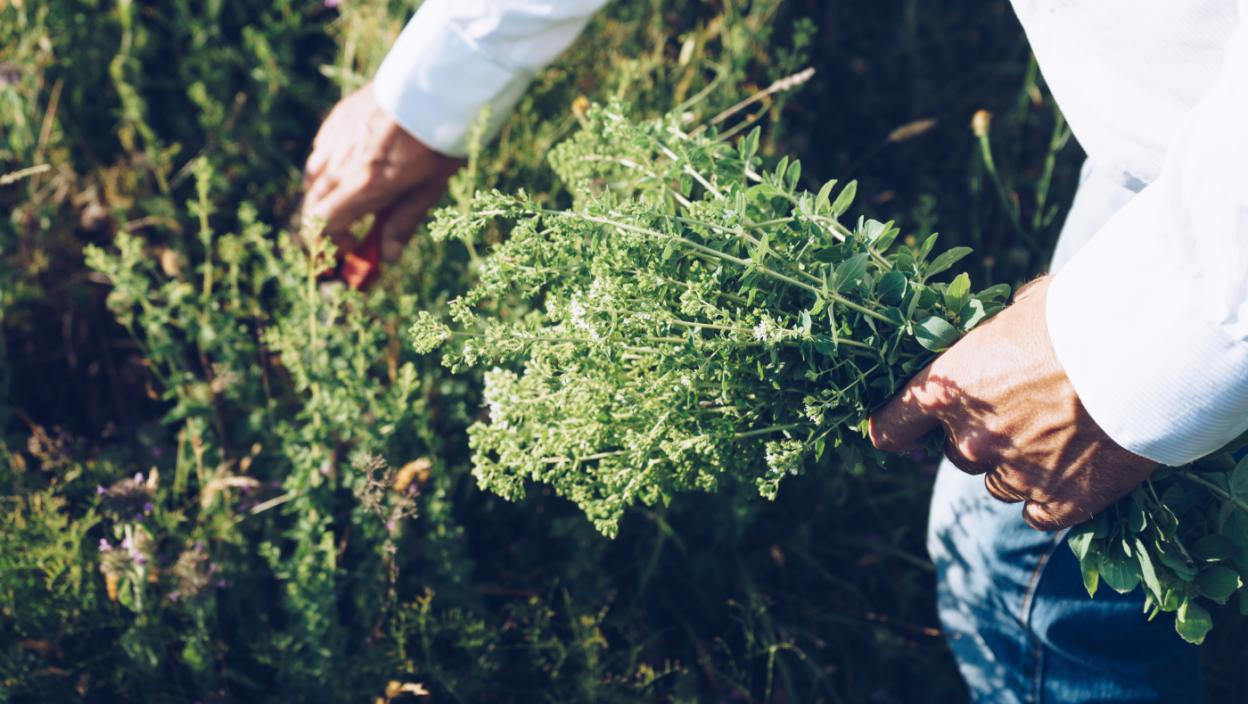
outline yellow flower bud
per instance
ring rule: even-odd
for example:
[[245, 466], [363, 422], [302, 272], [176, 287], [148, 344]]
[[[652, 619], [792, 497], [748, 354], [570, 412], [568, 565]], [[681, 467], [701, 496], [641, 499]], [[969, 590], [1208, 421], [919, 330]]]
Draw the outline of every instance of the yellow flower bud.
[[972, 133], [978, 138], [983, 138], [989, 133], [992, 118], [992, 114], [986, 110], [980, 109], [974, 113], [971, 122]]

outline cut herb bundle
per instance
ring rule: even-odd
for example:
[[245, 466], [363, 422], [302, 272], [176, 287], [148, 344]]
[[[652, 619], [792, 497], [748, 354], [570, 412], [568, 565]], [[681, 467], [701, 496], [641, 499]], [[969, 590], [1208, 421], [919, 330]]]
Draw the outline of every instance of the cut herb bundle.
[[557, 172], [575, 191], [579, 206], [567, 211], [547, 209], [525, 195], [480, 194], [468, 210], [445, 210], [436, 217], [433, 236], [473, 238], [496, 219], [514, 223], [508, 237], [483, 261], [479, 284], [451, 305], [456, 331], [427, 314], [412, 329], [418, 347], [426, 351], [449, 339], [445, 359], [452, 367], [511, 365], [485, 374], [490, 419], [471, 428], [476, 476], [483, 485], [506, 496], [519, 496], [526, 478], [547, 482], [583, 509], [602, 532], [612, 535], [626, 506], [667, 502], [681, 491], [713, 489], [724, 474], [749, 479], [767, 496], [775, 496], [779, 480], [832, 449], [853, 457], [867, 448], [861, 428], [868, 413], [932, 356], [1003, 305], [1009, 289], [1001, 285], [972, 295], [966, 274], [947, 284], [929, 281], [970, 251], [959, 247], [934, 256], [935, 235], [916, 248], [895, 244], [899, 230], [891, 224], [862, 219], [851, 229], [838, 222], [854, 198], [854, 183], [838, 189], [832, 181], [815, 194], [799, 190], [800, 163], [786, 161], [760, 173], [758, 129], [732, 146], [712, 133], [685, 133], [676, 117], [638, 125], [624, 118], [617, 107], [589, 110], [586, 128], [551, 154]]
[[[1005, 305], [1010, 289], [1002, 284], [974, 293], [965, 272], [947, 283], [932, 282], [970, 252], [966, 247], [935, 252], [936, 235], [912, 246], [899, 244], [895, 225], [861, 218], [852, 228], [842, 224], [856, 187], [829, 182], [817, 194], [800, 189], [800, 162], [781, 159], [772, 170], [761, 167], [758, 129], [733, 144], [709, 130], [687, 128], [677, 114], [645, 124], [628, 120], [621, 106], [591, 108], [579, 133], [552, 152], [551, 163], [577, 197], [573, 209], [551, 209], [524, 194], [479, 193], [469, 207], [444, 210], [435, 217], [433, 236], [473, 241], [499, 222], [511, 224], [506, 238], [481, 262], [480, 282], [451, 305], [451, 324], [423, 313], [411, 329], [418, 350], [441, 348], [450, 368], [484, 367], [489, 418], [469, 430], [475, 475], [481, 485], [506, 497], [522, 496], [526, 479], [547, 483], [582, 509], [601, 532], [613, 536], [626, 507], [667, 503], [680, 492], [715, 489], [724, 476], [751, 481], [767, 497], [775, 497], [780, 480], [834, 454], [851, 467], [876, 454], [864, 437], [865, 417], [932, 357]], [[1177, 629], [1188, 640], [1203, 640], [1210, 620], [1198, 597], [1223, 602], [1239, 589], [1248, 543], [1248, 518], [1234, 509], [1248, 476], [1219, 458], [1185, 470], [1167, 470], [1073, 535], [1090, 593], [1101, 578], [1114, 589], [1148, 588], [1150, 611], [1178, 611]]]

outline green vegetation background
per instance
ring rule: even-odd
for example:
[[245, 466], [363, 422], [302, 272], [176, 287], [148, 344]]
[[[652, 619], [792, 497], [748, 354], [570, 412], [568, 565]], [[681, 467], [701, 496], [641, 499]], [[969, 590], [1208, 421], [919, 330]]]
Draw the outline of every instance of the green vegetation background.
[[[417, 1], [389, 0], [230, 2], [223, 0], [0, 0], [0, 648], [0, 701], [419, 701], [388, 683], [421, 685], [435, 701], [956, 701], [965, 696], [934, 619], [932, 570], [922, 546], [932, 467], [900, 465], [887, 471], [815, 471], [786, 482], [774, 504], [760, 501], [749, 486], [684, 498], [668, 509], [630, 513], [615, 541], [604, 540], [573, 508], [539, 488], [515, 505], [478, 491], [468, 470], [462, 433], [478, 409], [477, 385], [407, 351], [401, 332], [417, 310], [438, 307], [466, 286], [474, 258], [456, 245], [418, 242], [367, 296], [317, 284], [307, 255], [279, 236], [298, 208], [300, 168], [317, 125], [336, 98], [364, 83]], [[550, 146], [576, 129], [581, 100], [625, 99], [643, 116], [679, 107], [706, 118], [809, 64], [819, 70], [809, 84], [749, 115], [766, 124], [767, 154], [800, 156], [810, 185], [834, 177], [859, 179], [860, 203], [917, 238], [940, 229], [944, 243], [976, 247], [971, 273], [978, 284], [1016, 283], [1042, 270], [1075, 186], [1082, 157], [1044, 86], [1007, 2], [823, 2], [816, 0], [620, 0], [604, 13], [559, 64], [542, 73], [498, 140], [483, 147], [449, 198], [464, 203], [475, 188], [527, 189], [558, 205], [568, 197], [543, 163]], [[1211, 701], [1232, 701], [1244, 649], [1238, 627], [1217, 630], [1205, 647]], [[992, 112], [991, 130], [977, 137], [969, 126], [978, 109]]]

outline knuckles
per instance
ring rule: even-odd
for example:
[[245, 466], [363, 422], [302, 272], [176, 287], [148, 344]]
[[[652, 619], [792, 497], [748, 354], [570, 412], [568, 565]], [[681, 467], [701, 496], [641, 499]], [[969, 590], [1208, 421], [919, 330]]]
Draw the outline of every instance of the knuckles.
[[1038, 530], [1049, 532], [1065, 529], [1078, 523], [1082, 520], [1076, 511], [1070, 510], [1068, 508], [1056, 507], [1036, 502], [1029, 501], [1024, 505], [1023, 514], [1024, 521], [1032, 527]]

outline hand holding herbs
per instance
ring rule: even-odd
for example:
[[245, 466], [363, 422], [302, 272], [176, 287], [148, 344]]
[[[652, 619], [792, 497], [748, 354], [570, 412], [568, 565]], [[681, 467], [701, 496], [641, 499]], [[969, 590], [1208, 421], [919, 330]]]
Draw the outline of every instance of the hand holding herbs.
[[[420, 352], [442, 347], [445, 363], [453, 369], [484, 368], [489, 417], [469, 430], [475, 476], [483, 486], [511, 499], [521, 496], [528, 479], [548, 484], [580, 507], [603, 534], [614, 535], [625, 508], [667, 503], [683, 491], [715, 489], [726, 478], [751, 481], [764, 497], [775, 497], [781, 479], [837, 457], [846, 467], [877, 457], [865, 438], [866, 417], [934, 356], [1002, 307], [1010, 292], [1002, 284], [974, 293], [965, 272], [948, 283], [931, 281], [969, 253], [965, 247], [936, 253], [934, 234], [915, 247], [898, 243], [895, 225], [861, 218], [850, 227], [842, 223], [856, 188], [829, 182], [816, 193], [800, 189], [800, 163], [783, 158], [771, 169], [762, 168], [758, 129], [733, 144], [707, 129], [686, 129], [677, 115], [640, 125], [627, 119], [619, 107], [593, 107], [581, 132], [551, 152], [551, 164], [576, 195], [574, 208], [554, 209], [524, 194], [481, 193], [466, 207], [438, 212], [433, 236], [475, 242], [506, 225], [506, 236], [480, 264], [480, 281], [451, 305], [451, 324], [422, 313], [410, 330]], [[1221, 455], [1183, 469], [1163, 469], [1072, 535], [1090, 594], [1102, 579], [1117, 591], [1145, 585], [1150, 613], [1178, 611], [1176, 628], [1186, 639], [1199, 643], [1212, 625], [1201, 598], [1223, 603], [1241, 589], [1248, 560], [1248, 466]]]
[[943, 428], [947, 436], [945, 454], [955, 466], [972, 475], [982, 475], [988, 493], [1003, 502], [1022, 502], [1022, 516], [1029, 525], [1040, 530], [1059, 530], [1084, 522], [1130, 492], [1158, 468], [1156, 462], [1137, 455], [1117, 444], [1091, 417], [1063, 369], [1047, 333], [1046, 304], [1051, 278], [1045, 276], [1030, 283], [1017, 293], [1014, 303], [914, 376], [905, 388], [870, 418], [870, 436], [877, 448], [897, 453], [915, 449], [929, 432]]

